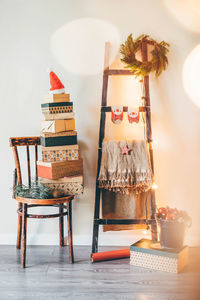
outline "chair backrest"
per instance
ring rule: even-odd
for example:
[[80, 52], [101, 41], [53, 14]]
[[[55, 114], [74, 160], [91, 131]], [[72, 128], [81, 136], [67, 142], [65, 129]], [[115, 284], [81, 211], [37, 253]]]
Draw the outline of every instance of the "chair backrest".
[[9, 139], [10, 143], [11, 148], [12, 146], [14, 156], [15, 166], [14, 185], [15, 187], [16, 183], [16, 178], [17, 180], [17, 184], [20, 185], [22, 184], [22, 177], [20, 163], [17, 147], [20, 146], [25, 146], [26, 148], [27, 164], [28, 176], [28, 180], [29, 186], [31, 183], [31, 172], [30, 155], [29, 146], [34, 146], [35, 148], [35, 160], [34, 164], [35, 166], [35, 170], [36, 180], [38, 177], [37, 169], [38, 151], [38, 147], [40, 144], [40, 137], [12, 137]]

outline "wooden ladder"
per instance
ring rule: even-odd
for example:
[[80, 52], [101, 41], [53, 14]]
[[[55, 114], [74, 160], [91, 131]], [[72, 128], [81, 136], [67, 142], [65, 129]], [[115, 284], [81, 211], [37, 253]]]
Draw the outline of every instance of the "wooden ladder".
[[[101, 162], [102, 152], [102, 144], [104, 137], [105, 133], [105, 129], [106, 113], [111, 111], [111, 106], [107, 106], [107, 102], [108, 80], [109, 76], [126, 75], [134, 75], [134, 73], [129, 70], [123, 69], [119, 70], [115, 69], [109, 69], [109, 51], [110, 43], [106, 42], [105, 47], [104, 68], [103, 79], [102, 98], [101, 107], [101, 114], [100, 119], [99, 138], [98, 157], [97, 168], [96, 187], [95, 202], [94, 215], [93, 230], [92, 253], [98, 252], [98, 245], [99, 225], [120, 225], [143, 224], [149, 224], [151, 227], [152, 240], [157, 240], [157, 227], [155, 218], [156, 208], [155, 195], [155, 191], [151, 188], [151, 218], [147, 220], [148, 219], [104, 219], [100, 218], [100, 208], [101, 190], [98, 185], [98, 180]], [[150, 102], [149, 85], [149, 76], [144, 76], [144, 99], [145, 105], [140, 107], [138, 111], [146, 113], [146, 139], [148, 143], [149, 147], [149, 152], [152, 171], [154, 176], [153, 148], [152, 147], [152, 135]], [[142, 61], [148, 61], [148, 56], [147, 47], [148, 41], [143, 41], [141, 49]], [[124, 106], [122, 111], [127, 112], [128, 107]]]

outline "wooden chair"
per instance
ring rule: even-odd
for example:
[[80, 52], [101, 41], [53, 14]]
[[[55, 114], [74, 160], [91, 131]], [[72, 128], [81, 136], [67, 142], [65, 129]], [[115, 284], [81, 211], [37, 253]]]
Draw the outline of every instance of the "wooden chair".
[[[64, 216], [67, 215], [68, 231], [69, 248], [70, 262], [74, 263], [73, 247], [72, 226], [72, 201], [75, 196], [68, 196], [60, 198], [46, 199], [34, 199], [18, 197], [14, 197], [13, 193], [13, 197], [18, 201], [18, 211], [17, 209], [18, 217], [17, 245], [16, 243], [17, 249], [20, 249], [22, 243], [21, 256], [21, 264], [22, 268], [25, 268], [26, 262], [26, 242], [27, 222], [27, 218], [37, 218], [35, 219], [54, 218], [59, 217], [59, 234], [60, 246], [64, 246]], [[36, 179], [38, 178], [37, 171], [38, 149], [39, 144], [40, 146], [40, 137], [11, 137], [10, 140], [10, 145], [13, 150], [15, 165], [13, 188], [17, 185], [22, 185], [22, 177], [20, 164], [17, 146], [26, 146], [27, 162], [28, 180], [29, 186], [31, 183], [31, 168], [29, 146], [34, 146], [35, 150], [35, 173]], [[55, 214], [47, 215], [37, 215], [28, 213], [28, 208], [37, 207], [39, 206], [53, 206], [59, 208], [59, 213]]]

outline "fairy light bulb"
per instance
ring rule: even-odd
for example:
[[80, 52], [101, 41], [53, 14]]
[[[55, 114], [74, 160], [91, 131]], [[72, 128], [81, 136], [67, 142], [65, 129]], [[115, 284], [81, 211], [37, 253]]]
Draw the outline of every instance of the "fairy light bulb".
[[143, 234], [146, 235], [147, 235], [150, 228], [150, 227], [151, 226], [147, 225], [146, 229], [143, 230]]
[[153, 140], [153, 145], [158, 145], [158, 141], [157, 140]]
[[153, 189], [155, 189], [153, 190], [158, 189], [158, 185], [154, 182], [153, 181], [152, 188]]
[[143, 81], [142, 77], [139, 77], [135, 76], [135, 78], [136, 82], [140, 83], [144, 82]]
[[157, 140], [153, 140], [152, 143], [152, 148], [156, 148], [154, 147], [158, 145], [158, 141]]

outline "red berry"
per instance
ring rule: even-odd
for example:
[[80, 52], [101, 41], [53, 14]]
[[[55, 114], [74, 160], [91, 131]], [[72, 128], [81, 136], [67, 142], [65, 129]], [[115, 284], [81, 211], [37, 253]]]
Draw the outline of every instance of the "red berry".
[[160, 207], [162, 208], [159, 208], [158, 213], [160, 213], [161, 214], [166, 212], [166, 209], [164, 207]]

